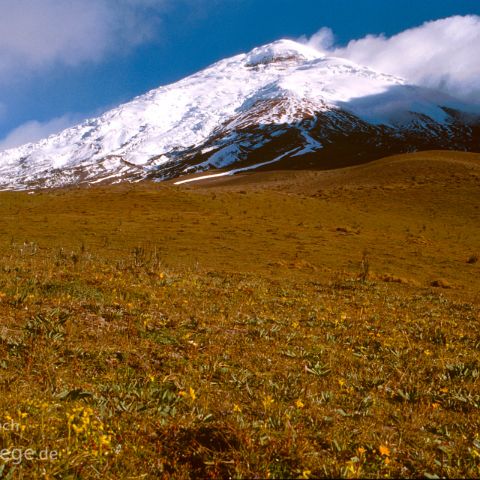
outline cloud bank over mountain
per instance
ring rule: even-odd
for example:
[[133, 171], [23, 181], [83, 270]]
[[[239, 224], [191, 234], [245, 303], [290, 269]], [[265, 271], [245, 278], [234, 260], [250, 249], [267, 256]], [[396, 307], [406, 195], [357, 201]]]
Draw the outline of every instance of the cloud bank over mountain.
[[310, 38], [303, 37], [302, 41], [327, 54], [346, 58], [379, 71], [400, 76], [415, 84], [438, 89], [469, 102], [480, 104], [480, 60], [478, 52], [480, 41], [480, 17], [475, 15], [455, 16], [427, 22], [420, 26], [409, 29], [390, 37], [383, 35], [368, 35], [363, 38], [350, 41], [346, 46], [336, 46], [334, 32], [325, 26]]

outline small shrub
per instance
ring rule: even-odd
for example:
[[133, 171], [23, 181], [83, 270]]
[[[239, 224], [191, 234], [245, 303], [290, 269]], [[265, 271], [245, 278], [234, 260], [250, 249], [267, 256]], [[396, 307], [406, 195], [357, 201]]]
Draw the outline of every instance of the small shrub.
[[478, 261], [478, 255], [474, 254], [471, 254], [467, 260], [467, 263], [470, 264], [476, 264]]

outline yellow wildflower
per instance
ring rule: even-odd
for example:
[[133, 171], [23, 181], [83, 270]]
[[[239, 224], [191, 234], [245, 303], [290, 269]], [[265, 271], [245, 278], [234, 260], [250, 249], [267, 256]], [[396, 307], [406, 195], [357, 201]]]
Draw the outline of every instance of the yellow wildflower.
[[268, 395], [263, 398], [262, 403], [266, 411], [274, 402], [273, 398], [269, 395]]
[[73, 426], [72, 424], [72, 426], [74, 430], [76, 434], [77, 432], [77, 434], [82, 432], [83, 428], [82, 427], [78, 427], [78, 426], [74, 424]]
[[379, 447], [379, 451], [382, 456], [386, 456], [386, 457], [390, 456], [390, 449], [386, 446], [382, 445]]
[[300, 409], [304, 408], [305, 405], [304, 404], [301, 399], [297, 399], [295, 402], [296, 407]]

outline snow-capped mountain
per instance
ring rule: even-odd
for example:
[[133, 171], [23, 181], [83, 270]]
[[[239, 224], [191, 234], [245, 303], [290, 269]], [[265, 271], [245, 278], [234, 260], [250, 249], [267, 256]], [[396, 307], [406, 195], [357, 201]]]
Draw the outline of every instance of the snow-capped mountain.
[[173, 84], [153, 90], [100, 116], [34, 144], [29, 144], [0, 153], [0, 189], [24, 189], [58, 186], [81, 183], [118, 182], [123, 180], [166, 179], [216, 168], [226, 168], [234, 171], [258, 168], [298, 168], [311, 167], [320, 168], [357, 163], [389, 154], [426, 148], [450, 148], [476, 150], [480, 148], [480, 112], [440, 92], [410, 85], [400, 78], [380, 73], [341, 58], [328, 57], [305, 45], [288, 40], [276, 42], [221, 61], [198, 73]]

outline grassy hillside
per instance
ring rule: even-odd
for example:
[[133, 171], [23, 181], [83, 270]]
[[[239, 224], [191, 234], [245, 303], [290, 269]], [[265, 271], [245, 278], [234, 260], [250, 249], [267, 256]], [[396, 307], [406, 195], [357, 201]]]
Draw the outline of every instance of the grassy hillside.
[[367, 165], [328, 172], [264, 172], [179, 187], [169, 184], [138, 184], [27, 193], [0, 192], [0, 436], [3, 459], [9, 460], [0, 471], [11, 478], [238, 478], [422, 476], [478, 477], [480, 473], [480, 362], [477, 357], [480, 347], [480, 155], [440, 151], [387, 158]]

